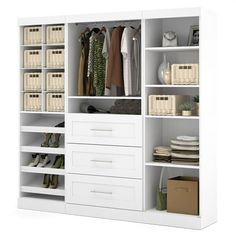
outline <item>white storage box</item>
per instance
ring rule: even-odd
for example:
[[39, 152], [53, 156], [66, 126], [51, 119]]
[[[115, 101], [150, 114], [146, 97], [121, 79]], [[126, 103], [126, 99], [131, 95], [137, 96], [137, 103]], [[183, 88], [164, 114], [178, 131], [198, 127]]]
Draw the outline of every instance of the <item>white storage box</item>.
[[52, 112], [60, 112], [64, 111], [64, 93], [47, 93], [46, 106], [47, 111]]
[[24, 91], [41, 91], [42, 83], [42, 73], [24, 73]]
[[51, 73], [47, 73], [47, 91], [64, 91], [64, 72], [49, 72]]
[[34, 27], [24, 27], [24, 37], [23, 42], [24, 40], [23, 44], [25, 45], [34, 44], [41, 44], [42, 42], [42, 28], [41, 26], [38, 26]]
[[41, 111], [42, 100], [42, 96], [41, 93], [24, 93], [24, 110], [27, 111]]
[[64, 26], [62, 25], [56, 25], [52, 26], [47, 26], [47, 44], [64, 43]]
[[173, 85], [195, 85], [199, 84], [199, 65], [197, 64], [172, 64], [171, 67], [171, 80]]
[[190, 98], [189, 96], [181, 95], [149, 95], [149, 115], [180, 115], [181, 113], [180, 108], [179, 110], [179, 105], [190, 100]]
[[63, 68], [64, 66], [64, 49], [47, 49], [47, 67], [50, 68]]
[[42, 63], [40, 62], [42, 62], [42, 58], [41, 49], [37, 50], [25, 50], [24, 53], [24, 67], [27, 68], [37, 68], [41, 67]]

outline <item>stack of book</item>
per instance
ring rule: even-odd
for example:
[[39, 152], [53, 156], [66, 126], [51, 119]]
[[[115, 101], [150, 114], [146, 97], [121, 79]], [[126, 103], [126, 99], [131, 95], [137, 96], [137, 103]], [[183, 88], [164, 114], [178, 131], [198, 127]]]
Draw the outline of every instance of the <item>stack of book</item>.
[[161, 162], [165, 162], [163, 163], [167, 162], [167, 163], [171, 162], [171, 149], [170, 147], [162, 146], [158, 146], [154, 148], [153, 157], [154, 157], [154, 161]]
[[198, 137], [188, 136], [179, 136], [175, 139], [172, 139], [171, 142], [171, 163], [177, 164], [192, 165], [199, 165], [199, 142]]

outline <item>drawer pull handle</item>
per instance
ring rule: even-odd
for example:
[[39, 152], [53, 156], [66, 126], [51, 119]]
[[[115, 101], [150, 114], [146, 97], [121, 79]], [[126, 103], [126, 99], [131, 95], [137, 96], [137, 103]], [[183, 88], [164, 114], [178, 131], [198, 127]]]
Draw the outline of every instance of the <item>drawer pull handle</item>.
[[98, 129], [94, 128], [89, 130], [94, 131], [107, 132], [111, 132], [113, 130], [111, 129]]
[[111, 159], [110, 161], [108, 160], [91, 160], [91, 162], [95, 162], [104, 163], [112, 163]]
[[101, 191], [93, 190], [89, 191], [92, 193], [104, 194], [111, 195], [112, 195], [112, 192]]

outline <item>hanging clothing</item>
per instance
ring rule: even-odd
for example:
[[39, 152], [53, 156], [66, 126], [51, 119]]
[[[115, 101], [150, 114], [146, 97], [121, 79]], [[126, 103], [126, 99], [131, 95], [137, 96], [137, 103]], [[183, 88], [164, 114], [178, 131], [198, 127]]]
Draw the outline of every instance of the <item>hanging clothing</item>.
[[108, 62], [108, 75], [106, 83], [106, 87], [110, 89], [111, 89], [112, 84], [116, 86], [118, 90], [118, 95], [122, 95], [124, 86], [123, 75], [123, 65], [121, 51], [121, 39], [124, 28], [125, 27], [120, 26], [118, 27], [113, 29], [111, 38], [111, 42], [109, 51]]
[[141, 95], [141, 31], [140, 29], [137, 33], [136, 31], [135, 37], [133, 43], [133, 55], [132, 62], [134, 66], [133, 87], [133, 95]]
[[105, 65], [106, 61], [102, 53], [104, 41], [105, 36], [101, 33], [98, 37], [96, 35], [94, 42], [94, 51], [92, 67], [93, 75], [94, 76], [93, 81], [93, 85], [95, 89], [95, 92], [96, 96], [102, 96], [104, 95], [105, 87]]
[[128, 96], [133, 95], [133, 85], [132, 83], [134, 79], [134, 75], [135, 73], [134, 68], [135, 70], [134, 64], [132, 60], [134, 57], [134, 55], [133, 36], [136, 30], [135, 29], [130, 27], [126, 27], [123, 32], [121, 40], [121, 51], [123, 58], [123, 70], [124, 88], [125, 96]]
[[88, 33], [81, 35], [81, 50], [79, 67], [78, 78], [78, 85], [77, 92], [78, 96], [82, 96], [86, 95], [87, 74], [87, 65], [89, 50], [89, 38], [90, 34]]
[[[105, 28], [106, 30], [104, 35], [105, 35], [103, 47], [102, 53], [104, 58], [105, 58], [106, 62], [105, 69], [105, 84], [107, 83], [108, 75], [108, 57], [110, 45], [110, 30], [109, 28]], [[109, 89], [105, 87], [104, 95], [106, 96], [110, 96], [111, 94], [111, 93], [110, 89]]]

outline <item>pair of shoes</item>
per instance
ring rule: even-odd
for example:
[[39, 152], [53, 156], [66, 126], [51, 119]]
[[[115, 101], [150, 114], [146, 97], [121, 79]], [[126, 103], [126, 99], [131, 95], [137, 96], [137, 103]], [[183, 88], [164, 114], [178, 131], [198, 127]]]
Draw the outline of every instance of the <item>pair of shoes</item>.
[[45, 174], [43, 180], [43, 187], [46, 188], [56, 189], [58, 186], [58, 182], [59, 176], [57, 175], [53, 175]]
[[54, 162], [51, 167], [52, 168], [57, 168], [64, 169], [64, 155], [57, 155], [55, 158]]
[[53, 133], [55, 134], [50, 133], [46, 133], [44, 134], [43, 135], [43, 141], [41, 145], [41, 147], [48, 147], [57, 148], [59, 147], [60, 139], [61, 134], [57, 133], [58, 134]]
[[30, 163], [29, 162], [28, 166], [33, 167], [39, 167], [43, 168], [44, 167], [48, 164], [50, 163], [50, 162], [49, 158], [47, 154], [40, 154], [42, 155], [35, 153], [37, 154], [32, 154], [32, 159]]

